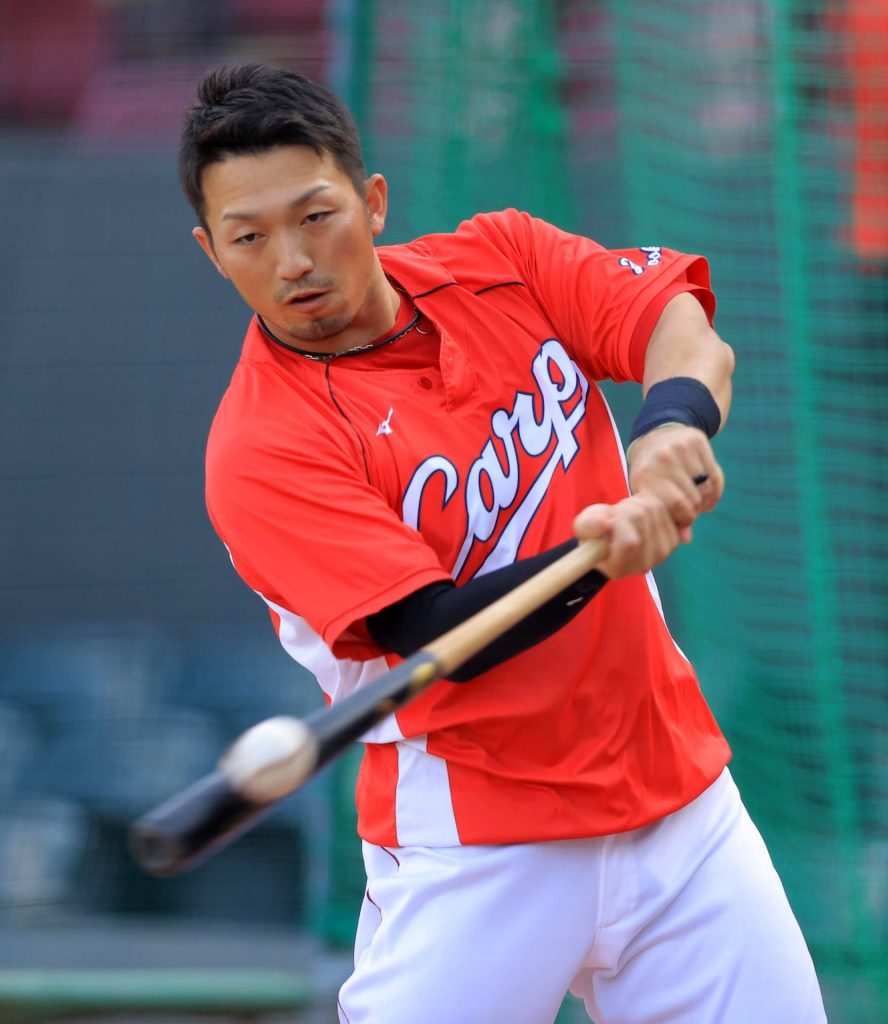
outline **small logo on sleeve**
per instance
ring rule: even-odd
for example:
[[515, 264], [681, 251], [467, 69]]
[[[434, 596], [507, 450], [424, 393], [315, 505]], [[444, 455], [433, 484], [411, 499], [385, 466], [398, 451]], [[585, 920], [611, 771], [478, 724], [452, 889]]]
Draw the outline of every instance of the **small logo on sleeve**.
[[636, 276], [643, 274], [647, 267], [658, 266], [662, 260], [662, 246], [647, 246], [640, 247], [639, 251], [644, 254], [645, 260], [644, 267], [627, 257], [621, 257], [618, 261], [619, 265], [628, 269]]

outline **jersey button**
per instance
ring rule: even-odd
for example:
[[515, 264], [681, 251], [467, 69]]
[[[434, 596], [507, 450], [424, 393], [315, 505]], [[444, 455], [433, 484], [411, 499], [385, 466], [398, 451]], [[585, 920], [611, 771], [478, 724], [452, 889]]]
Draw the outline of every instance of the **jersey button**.
[[431, 389], [433, 386], [431, 379], [425, 376], [418, 377], [418, 383], [420, 387], [427, 390]]

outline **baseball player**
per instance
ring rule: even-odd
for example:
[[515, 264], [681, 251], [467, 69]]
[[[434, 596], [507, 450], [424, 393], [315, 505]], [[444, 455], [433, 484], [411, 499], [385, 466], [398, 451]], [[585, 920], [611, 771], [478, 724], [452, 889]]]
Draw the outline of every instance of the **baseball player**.
[[[207, 455], [207, 501], [211, 519], [243, 580], [266, 601], [283, 647], [314, 674], [332, 704], [588, 538], [608, 541], [608, 555], [587, 576], [368, 734], [356, 793], [368, 883], [356, 938], [355, 971], [340, 992], [339, 1019], [350, 1024], [548, 1024], [568, 991], [580, 996], [597, 1024], [813, 1024], [826, 1019], [811, 959], [772, 865], [725, 766], [730, 754], [690, 665], [667, 631], [650, 569], [691, 537], [694, 521], [721, 498], [722, 474], [709, 443], [728, 416], [733, 355], [711, 327], [714, 304], [705, 260], [657, 246], [614, 252], [515, 210], [477, 215], [452, 232], [378, 248], [389, 198], [383, 176], [365, 172], [353, 119], [330, 91], [289, 72], [249, 64], [208, 74], [187, 117], [180, 158], [181, 181], [200, 222], [193, 236], [253, 311], [241, 357], [212, 426]], [[640, 381], [645, 395], [628, 445], [628, 462], [597, 381]]]

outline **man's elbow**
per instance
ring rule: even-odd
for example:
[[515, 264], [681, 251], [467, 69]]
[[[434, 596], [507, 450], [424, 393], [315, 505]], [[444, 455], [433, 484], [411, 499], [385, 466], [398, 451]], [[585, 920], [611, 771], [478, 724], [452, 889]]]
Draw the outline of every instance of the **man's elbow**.
[[716, 350], [718, 359], [720, 360], [722, 372], [729, 378], [733, 375], [736, 365], [736, 358], [733, 348], [721, 338], [717, 333], [713, 331], [717, 345]]

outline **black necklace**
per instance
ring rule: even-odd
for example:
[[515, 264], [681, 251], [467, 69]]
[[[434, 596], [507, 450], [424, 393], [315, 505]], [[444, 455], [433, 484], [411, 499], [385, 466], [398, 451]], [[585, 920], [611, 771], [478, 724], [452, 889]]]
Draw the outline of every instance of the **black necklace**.
[[377, 349], [397, 341], [415, 328], [417, 333], [424, 334], [429, 333], [418, 328], [421, 315], [414, 305], [414, 313], [409, 323], [399, 331], [383, 339], [337, 352], [323, 353], [307, 351], [282, 341], [272, 332], [262, 318], [257, 313], [257, 318], [263, 330], [271, 340], [287, 349], [313, 361], [327, 362]]

